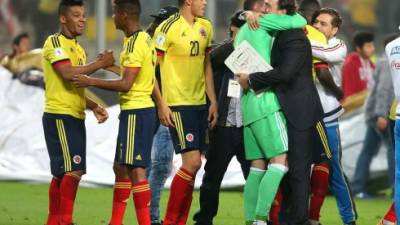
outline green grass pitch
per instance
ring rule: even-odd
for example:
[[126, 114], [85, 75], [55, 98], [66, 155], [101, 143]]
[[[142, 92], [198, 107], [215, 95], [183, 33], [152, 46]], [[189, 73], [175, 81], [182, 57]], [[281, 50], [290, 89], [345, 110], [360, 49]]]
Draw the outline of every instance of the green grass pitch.
[[[47, 185], [15, 182], [0, 182], [0, 225], [40, 225], [45, 224], [47, 210]], [[112, 187], [103, 187], [101, 188], [79, 188], [74, 215], [75, 221], [78, 225], [100, 225], [107, 224], [111, 211], [112, 191]], [[243, 194], [240, 192], [221, 192], [219, 212], [214, 221], [214, 225], [243, 225]], [[390, 203], [390, 199], [386, 197], [370, 200], [357, 200], [357, 207], [359, 215], [358, 225], [376, 225], [381, 216], [385, 213]], [[335, 200], [331, 197], [328, 197], [323, 206], [321, 223], [324, 225], [341, 225]], [[130, 200], [126, 213], [124, 225], [137, 225], [132, 202]], [[193, 224], [191, 215], [199, 208], [197, 190], [194, 194], [190, 217], [187, 224]], [[161, 204], [161, 211], [163, 216], [166, 206], [168, 191], [163, 193]]]

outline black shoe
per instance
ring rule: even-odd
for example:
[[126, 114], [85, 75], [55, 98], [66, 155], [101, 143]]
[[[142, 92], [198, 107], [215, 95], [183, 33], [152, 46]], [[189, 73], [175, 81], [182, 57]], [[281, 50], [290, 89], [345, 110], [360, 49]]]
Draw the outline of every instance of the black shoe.
[[355, 221], [352, 221], [352, 222], [344, 224], [345, 225], [356, 225]]

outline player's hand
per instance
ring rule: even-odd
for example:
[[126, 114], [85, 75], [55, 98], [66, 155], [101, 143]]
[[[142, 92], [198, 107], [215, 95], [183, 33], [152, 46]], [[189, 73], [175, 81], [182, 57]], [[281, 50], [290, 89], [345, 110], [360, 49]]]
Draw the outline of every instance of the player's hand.
[[112, 50], [105, 50], [104, 52], [99, 54], [97, 57], [97, 62], [98, 60], [101, 64], [102, 69], [103, 68], [112, 67], [110, 66], [114, 65], [115, 61]]
[[109, 117], [108, 113], [102, 106], [98, 105], [93, 109], [92, 110], [99, 124], [100, 123], [104, 123], [108, 118]]
[[215, 103], [211, 103], [210, 108], [209, 106], [208, 120], [210, 129], [212, 129], [216, 126], [218, 118], [218, 106], [216, 102]]
[[249, 78], [249, 74], [238, 74], [239, 76], [239, 83], [243, 89], [244, 90], [250, 89], [249, 88], [249, 81], [248, 83]]
[[249, 11], [245, 13], [247, 14], [246, 15], [245, 17], [248, 24], [251, 29], [256, 30], [259, 28], [259, 16], [263, 15], [262, 14], [254, 12]]
[[386, 129], [388, 125], [388, 120], [386, 118], [382, 117], [378, 117], [376, 124], [376, 127], [381, 130], [382, 130], [382, 131]]
[[161, 124], [167, 127], [175, 127], [175, 119], [171, 110], [166, 104], [161, 105], [163, 106], [158, 107], [158, 113], [159, 119]]
[[86, 87], [91, 86], [91, 79], [90, 77], [86, 75], [81, 74], [79, 75], [74, 75], [72, 79], [72, 83], [78, 88], [82, 88]]

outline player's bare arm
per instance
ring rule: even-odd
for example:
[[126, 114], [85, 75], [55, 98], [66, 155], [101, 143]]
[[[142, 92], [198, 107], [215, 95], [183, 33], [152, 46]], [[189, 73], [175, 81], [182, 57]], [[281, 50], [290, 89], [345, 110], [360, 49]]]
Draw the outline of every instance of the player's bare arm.
[[332, 92], [336, 99], [341, 100], [343, 97], [343, 92], [341, 88], [337, 85], [336, 84], [328, 68], [316, 68], [315, 71], [316, 71], [316, 75], [318, 79], [322, 86], [331, 92]]
[[115, 61], [114, 57], [113, 56], [112, 51], [107, 51], [103, 53], [103, 57], [101, 58], [97, 58], [96, 61], [90, 63], [82, 66], [72, 66], [70, 62], [71, 61], [66, 60], [65, 62], [55, 64], [54, 68], [55, 70], [64, 80], [71, 81], [74, 75], [81, 74], [89, 74], [89, 75], [100, 69], [109, 67], [113, 65]]
[[160, 121], [164, 126], [171, 127], [175, 127], [174, 121], [173, 114], [171, 110], [168, 106], [164, 99], [162, 97], [161, 92], [159, 88], [158, 82], [156, 79], [153, 91], [152, 96], [154, 100], [158, 110], [158, 116]]
[[206, 88], [206, 93], [210, 101], [208, 120], [210, 124], [210, 128], [214, 128], [216, 126], [218, 118], [218, 109], [215, 91], [214, 86], [214, 82], [212, 72], [212, 68], [211, 63], [210, 56], [208, 53], [205, 60], [205, 68]]
[[122, 92], [128, 92], [131, 88], [136, 78], [140, 71], [140, 68], [125, 68], [123, 76], [121, 79], [113, 80], [106, 80], [95, 78], [90, 77], [86, 75], [74, 75], [72, 81], [76, 87], [81, 88], [85, 87], [92, 86], [107, 90]]
[[98, 123], [103, 123], [107, 120], [109, 116], [107, 111], [100, 105], [95, 102], [88, 97], [87, 96], [85, 97], [86, 101], [87, 107], [92, 110], [95, 116], [98, 121]]

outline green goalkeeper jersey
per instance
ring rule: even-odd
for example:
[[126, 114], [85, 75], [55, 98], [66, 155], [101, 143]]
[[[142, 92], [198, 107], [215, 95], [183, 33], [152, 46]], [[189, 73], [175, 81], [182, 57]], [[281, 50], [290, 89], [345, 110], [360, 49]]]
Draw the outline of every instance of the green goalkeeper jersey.
[[[255, 31], [250, 28], [247, 23], [242, 26], [235, 39], [235, 46], [238, 46], [241, 42], [246, 41], [255, 49], [266, 62], [270, 64], [271, 52], [273, 36], [275, 32], [289, 29], [302, 28], [306, 25], [306, 21], [301, 15], [297, 14], [291, 16], [287, 15], [267, 14], [266, 15], [259, 17], [259, 29]], [[258, 94], [254, 93], [252, 90], [244, 91], [241, 100], [241, 107], [243, 115], [243, 124], [246, 126], [264, 117], [281, 109], [281, 108], [276, 95], [270, 88]]]

